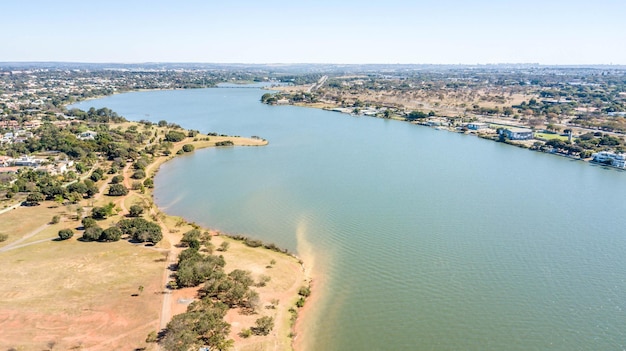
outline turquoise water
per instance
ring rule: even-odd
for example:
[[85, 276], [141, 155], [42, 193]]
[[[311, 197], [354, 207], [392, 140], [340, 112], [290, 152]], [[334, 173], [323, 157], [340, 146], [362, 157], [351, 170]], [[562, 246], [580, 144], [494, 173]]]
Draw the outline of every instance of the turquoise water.
[[242, 233], [299, 252], [315, 273], [317, 284], [315, 307], [303, 320], [306, 331], [299, 336], [308, 350], [620, 350], [626, 349], [626, 243], [625, 226], [626, 173], [467, 136], [430, 129], [401, 122], [362, 117], [358, 118], [331, 112], [288, 106], [268, 106], [258, 103], [263, 89], [215, 89], [129, 93], [77, 104], [82, 108], [107, 106], [130, 119], [168, 120], [201, 131], [245, 136], [258, 135], [271, 141], [268, 146], [200, 150], [163, 165], [156, 179], [156, 202], [169, 213], [230, 233]]

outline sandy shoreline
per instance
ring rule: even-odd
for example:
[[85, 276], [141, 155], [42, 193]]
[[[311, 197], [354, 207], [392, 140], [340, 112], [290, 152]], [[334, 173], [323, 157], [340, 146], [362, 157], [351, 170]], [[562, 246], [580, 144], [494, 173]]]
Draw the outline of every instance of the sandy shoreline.
[[[229, 241], [233, 245], [241, 245], [237, 250], [262, 250], [275, 259], [267, 259], [266, 261], [274, 260], [279, 261], [279, 257], [284, 257], [294, 262], [296, 266], [290, 265], [294, 281], [286, 292], [270, 291], [259, 288], [255, 289], [260, 292], [262, 300], [267, 301], [278, 299], [282, 301], [276, 309], [276, 323], [275, 332], [271, 333], [270, 337], [277, 340], [272, 343], [272, 349], [283, 350], [286, 343], [279, 341], [282, 337], [287, 336], [289, 341], [289, 347], [298, 350], [303, 349], [302, 338], [297, 336], [306, 334], [302, 321], [304, 315], [310, 313], [311, 308], [310, 297], [302, 308], [296, 308], [295, 304], [299, 298], [298, 291], [302, 286], [312, 287], [311, 269], [302, 262], [308, 260], [292, 254], [281, 253], [261, 248], [250, 249], [242, 243], [235, 241], [212, 229], [205, 228], [214, 235], [214, 244], [218, 244], [225, 240]], [[252, 320], [250, 316], [241, 315], [232, 309], [225, 318], [232, 326], [230, 337], [235, 340], [235, 350], [251, 350], [260, 345], [252, 339], [242, 338], [238, 335], [245, 325], [250, 325]], [[180, 142], [175, 144], [174, 149], [178, 149], [184, 144], [193, 144], [196, 150], [215, 146], [215, 142], [229, 140], [233, 141], [234, 146], [262, 146], [268, 144], [267, 140], [236, 137], [216, 137], [210, 136], [210, 141]], [[228, 267], [230, 262], [237, 262], [234, 266], [241, 269], [253, 270], [253, 274], [258, 274], [265, 268], [269, 267], [266, 262], [257, 262], [250, 260], [245, 264], [244, 254], [237, 255], [232, 248], [225, 252], [219, 252], [225, 257]], [[169, 309], [175, 314], [185, 312], [186, 306], [180, 306], [179, 301], [193, 298], [198, 288], [187, 288], [189, 289], [174, 290]], [[159, 157], [147, 167], [146, 172], [150, 177], [154, 177], [162, 165], [168, 161], [173, 159], [178, 155], [173, 155], [166, 157]], [[155, 204], [157, 211], [165, 215], [164, 222], [171, 221], [181, 217], [170, 216]], [[295, 322], [291, 322], [291, 308], [297, 309], [298, 317]], [[148, 195], [154, 204], [153, 190]], [[269, 343], [263, 343], [263, 349], [268, 349]], [[205, 135], [198, 135], [201, 140]], [[282, 261], [278, 264], [289, 264]], [[176, 243], [170, 243], [171, 248]], [[300, 252], [300, 243], [297, 248]], [[297, 267], [297, 272], [293, 268]]]

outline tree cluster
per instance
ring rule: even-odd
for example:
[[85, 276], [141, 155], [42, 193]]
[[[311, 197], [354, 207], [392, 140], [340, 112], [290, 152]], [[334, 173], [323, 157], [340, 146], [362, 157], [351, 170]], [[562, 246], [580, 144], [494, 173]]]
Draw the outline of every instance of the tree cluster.
[[162, 234], [161, 227], [156, 223], [140, 218], [134, 218], [130, 219], [123, 219], [117, 223], [117, 227], [121, 229], [122, 233], [131, 237], [131, 239], [137, 242], [150, 242], [155, 244], [162, 240]]

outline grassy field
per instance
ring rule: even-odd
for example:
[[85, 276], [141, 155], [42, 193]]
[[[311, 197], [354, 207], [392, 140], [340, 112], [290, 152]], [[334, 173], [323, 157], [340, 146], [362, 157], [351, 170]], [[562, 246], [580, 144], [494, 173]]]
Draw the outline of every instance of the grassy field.
[[535, 137], [540, 139], [549, 140], [557, 139], [559, 140], [566, 141], [568, 140], [568, 136], [558, 135], [560, 134], [541, 133], [535, 133]]
[[53, 216], [58, 215], [62, 217], [69, 211], [65, 206], [58, 206], [52, 202], [47, 202], [41, 205], [29, 207], [22, 206], [7, 212], [0, 215], [0, 233], [8, 234], [8, 238], [5, 242], [0, 242], [0, 248], [16, 241], [52, 220]]
[[[0, 255], [0, 263], [5, 273], [0, 278], [0, 329], [2, 333], [0, 340], [0, 349], [41, 350], [49, 348], [50, 343], [54, 343], [55, 349], [66, 350], [78, 347], [97, 350], [116, 349], [132, 349], [146, 346], [144, 341], [147, 334], [156, 327], [159, 315], [161, 282], [163, 268], [162, 255], [159, 251], [136, 247], [124, 241], [113, 243], [83, 243], [73, 238], [67, 241], [51, 241], [5, 252]], [[139, 294], [139, 286], [145, 287]]]

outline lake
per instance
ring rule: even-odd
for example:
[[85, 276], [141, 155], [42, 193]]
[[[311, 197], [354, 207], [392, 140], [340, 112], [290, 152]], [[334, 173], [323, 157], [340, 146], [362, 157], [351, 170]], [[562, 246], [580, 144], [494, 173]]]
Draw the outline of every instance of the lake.
[[78, 108], [108, 107], [129, 119], [174, 122], [188, 129], [244, 136], [256, 135], [270, 140], [267, 146], [199, 150], [166, 163], [156, 176], [155, 202], [168, 213], [229, 233], [240, 233], [290, 249], [301, 256], [316, 278], [314, 305], [303, 321], [304, 329], [298, 337], [307, 350], [621, 350], [626, 349], [626, 205], [626, 173], [560, 157], [530, 151], [461, 134], [440, 131], [403, 122], [347, 115], [314, 109], [289, 106], [267, 106], [258, 102], [264, 89], [233, 88], [140, 92], [122, 94], [76, 104]]

